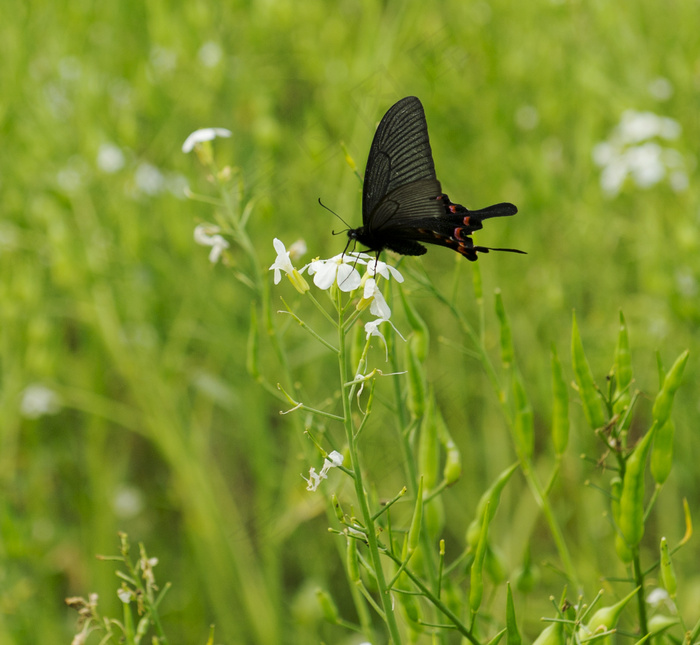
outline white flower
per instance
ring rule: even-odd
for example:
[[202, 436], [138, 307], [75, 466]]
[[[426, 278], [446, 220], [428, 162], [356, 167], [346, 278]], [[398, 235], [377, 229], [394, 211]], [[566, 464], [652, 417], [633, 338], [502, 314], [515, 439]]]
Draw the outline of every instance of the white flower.
[[620, 122], [616, 129], [616, 133], [624, 143], [637, 143], [657, 136], [667, 139], [674, 139], [678, 137], [682, 129], [676, 120], [666, 117], [662, 117], [651, 112], [639, 112], [632, 110], [626, 110], [623, 114]]
[[361, 285], [362, 279], [354, 265], [368, 263], [362, 256], [371, 257], [364, 254], [351, 254], [340, 254], [326, 260], [318, 260], [311, 262], [308, 266], [308, 273], [313, 276], [314, 285], [323, 290], [329, 289], [335, 282], [341, 291], [350, 292], [356, 289]]
[[230, 244], [222, 236], [218, 234], [220, 230], [218, 226], [207, 224], [197, 225], [194, 231], [194, 239], [196, 243], [205, 246], [212, 246], [209, 256], [210, 263], [216, 263], [220, 257], [224, 249], [229, 248]]
[[201, 143], [215, 139], [217, 137], [222, 137], [227, 138], [232, 136], [232, 132], [230, 130], [222, 128], [206, 128], [196, 130], [189, 135], [182, 146], [182, 153], [190, 153], [194, 148], [196, 144]]
[[307, 246], [305, 241], [301, 238], [292, 243], [289, 249], [289, 253], [290, 257], [296, 260], [300, 258], [307, 253]]
[[324, 460], [324, 464], [320, 473], [315, 473], [315, 468], [310, 467], [309, 478], [304, 478], [307, 482], [307, 491], [316, 491], [322, 480], [327, 479], [327, 474], [330, 469], [334, 467], [338, 467], [342, 465], [344, 458], [342, 454], [336, 451], [332, 451]]
[[129, 589], [123, 587], [117, 590], [117, 594], [122, 603], [129, 604], [133, 598], [133, 592]]
[[54, 391], [41, 384], [35, 383], [26, 387], [22, 393], [22, 397], [20, 407], [21, 414], [26, 418], [35, 419], [45, 415], [52, 415], [58, 413], [60, 409], [60, 398]]
[[639, 188], [649, 188], [659, 183], [667, 177], [673, 189], [677, 191], [684, 190], [687, 185], [683, 156], [676, 150], [661, 145], [653, 139], [673, 140], [680, 136], [681, 126], [677, 121], [648, 112], [639, 112], [628, 110], [623, 113], [619, 123], [612, 132], [608, 140], [597, 144], [593, 149], [593, 161], [602, 168], [600, 180], [603, 191], [610, 196], [617, 196], [629, 176]]
[[304, 293], [309, 289], [309, 285], [298, 270], [294, 268], [290, 258], [291, 248], [288, 252], [283, 242], [277, 238], [274, 238], [273, 245], [278, 255], [274, 262], [268, 269], [274, 271], [273, 280], [275, 285], [280, 283], [282, 270], [286, 273], [293, 285], [300, 293]]
[[405, 339], [388, 318], [378, 318], [365, 324], [366, 339], [368, 340], [373, 336], [380, 337], [385, 346], [386, 354], [386, 359], [388, 362], [388, 349], [384, 335], [380, 332], [378, 328], [380, 324], [387, 322], [391, 325], [396, 333], [405, 341]]
[[669, 599], [669, 595], [667, 591], [663, 588], [657, 587], [650, 591], [646, 598], [646, 602], [653, 607], [657, 607], [664, 603]]
[[376, 260], [373, 262], [368, 262], [367, 266], [368, 268], [368, 273], [372, 276], [378, 274], [388, 280], [392, 276], [398, 283], [403, 283], [404, 279], [401, 273], [394, 267], [380, 260]]
[[379, 289], [374, 278], [368, 278], [365, 282], [362, 300], [358, 303], [357, 308], [362, 309], [366, 308], [366, 303], [371, 301], [370, 307], [370, 311], [373, 315], [386, 320], [390, 318], [391, 314], [391, 310], [386, 301], [383, 295]]
[[99, 148], [97, 158], [97, 165], [104, 173], [115, 173], [124, 167], [125, 163], [125, 156], [121, 149], [116, 145], [112, 143], [102, 143]]

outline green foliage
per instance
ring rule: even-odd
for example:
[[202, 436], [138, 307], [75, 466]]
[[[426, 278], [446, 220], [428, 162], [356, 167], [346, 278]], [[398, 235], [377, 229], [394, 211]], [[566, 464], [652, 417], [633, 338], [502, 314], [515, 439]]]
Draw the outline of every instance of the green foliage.
[[[0, 256], [0, 577], [0, 643], [70, 642], [76, 619], [60, 602], [65, 596], [88, 598], [80, 608], [143, 629], [155, 627], [116, 596], [113, 571], [93, 555], [111, 551], [120, 529], [160, 558], [157, 571], [174, 585], [157, 607], [162, 633], [179, 642], [205, 643], [213, 621], [218, 642], [337, 642], [349, 628], [384, 638], [379, 582], [364, 540], [327, 534], [362, 516], [352, 478], [335, 468], [318, 493], [307, 493], [299, 475], [320, 460], [311, 437], [327, 452], [346, 449], [347, 438], [338, 429], [348, 391], [331, 356], [339, 341], [291, 282], [271, 285], [272, 239], [305, 239], [311, 256], [339, 253], [344, 242], [329, 235], [336, 221], [316, 204], [318, 196], [354, 226], [360, 219], [359, 182], [344, 158], [356, 159], [361, 174], [374, 125], [394, 99], [416, 93], [425, 104], [438, 175], [451, 198], [473, 208], [508, 199], [521, 211], [507, 222], [486, 222], [477, 243], [525, 249], [529, 256], [483, 255], [475, 267], [441, 249], [405, 262], [407, 281], [390, 304], [410, 350], [387, 330], [390, 364], [377, 337], [368, 349], [361, 323], [347, 331], [355, 346], [346, 383], [362, 360], [369, 367], [356, 385], [352, 418], [372, 413], [357, 431], [370, 508], [379, 513], [379, 547], [409, 530], [422, 468], [428, 473], [418, 546], [396, 586], [415, 623], [397, 630], [426, 643], [438, 625], [459, 623], [469, 595], [470, 559], [464, 537], [483, 493], [517, 457], [519, 468], [489, 508], [488, 546], [504, 554], [506, 574], [515, 571], [524, 552], [543, 573], [515, 591], [507, 614], [504, 587], [489, 576], [486, 550], [477, 628], [482, 643], [506, 625], [533, 641], [566, 579], [573, 593], [594, 596], [601, 577], [610, 580], [617, 600], [658, 574], [660, 537], [665, 534], [677, 572], [676, 601], [680, 616], [694, 616], [686, 550], [676, 551], [685, 518], [679, 501], [698, 490], [697, 383], [700, 253], [697, 192], [665, 181], [645, 189], [629, 177], [616, 197], [604, 195], [592, 154], [629, 108], [670, 117], [683, 127], [679, 139], [654, 141], [674, 149], [694, 186], [700, 48], [697, 3], [441, 3], [440, 9], [420, 3], [143, 3], [109, 0], [99, 3], [16, 3], [0, 22], [3, 46]], [[201, 149], [206, 171], [179, 147], [192, 129], [212, 125], [229, 128], [234, 135]], [[229, 245], [215, 266], [191, 239], [195, 224], [217, 225]], [[645, 622], [648, 632], [678, 635], [700, 631], [659, 611]], [[650, 410], [656, 386], [651, 350], [658, 347], [665, 360], [691, 349], [675, 364]], [[550, 362], [550, 347], [567, 343], [572, 308], [577, 311], [577, 359]], [[637, 601], [626, 605], [620, 623], [631, 632], [646, 621]], [[624, 309], [608, 390], [599, 391], [609, 368], [615, 312]], [[658, 422], [648, 456], [655, 489], [635, 448], [648, 436]], [[590, 378], [576, 393], [565, 385], [580, 376], [582, 349]], [[624, 541], [631, 505], [640, 541]], [[549, 629], [550, 638], [572, 637], [574, 625]], [[401, 568], [400, 545], [382, 558]], [[373, 369], [412, 374], [376, 380]], [[417, 436], [424, 433], [424, 453], [416, 459]], [[595, 417], [590, 431], [584, 416], [591, 404]], [[339, 516], [326, 498], [336, 491]], [[622, 504], [626, 486], [636, 502]], [[572, 619], [558, 603], [558, 620]]]

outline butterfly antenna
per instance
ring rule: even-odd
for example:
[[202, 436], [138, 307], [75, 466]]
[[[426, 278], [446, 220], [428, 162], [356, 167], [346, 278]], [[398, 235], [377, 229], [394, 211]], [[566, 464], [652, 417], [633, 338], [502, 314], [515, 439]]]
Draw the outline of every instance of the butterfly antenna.
[[[344, 219], [339, 215], [331, 209], [324, 204], [322, 202], [320, 198], [318, 198], [318, 202], [322, 207], [330, 212], [334, 215], [349, 228], [351, 228], [350, 227]], [[338, 232], [332, 231], [332, 234], [335, 235], [340, 234], [345, 232], [347, 231], [342, 231]]]

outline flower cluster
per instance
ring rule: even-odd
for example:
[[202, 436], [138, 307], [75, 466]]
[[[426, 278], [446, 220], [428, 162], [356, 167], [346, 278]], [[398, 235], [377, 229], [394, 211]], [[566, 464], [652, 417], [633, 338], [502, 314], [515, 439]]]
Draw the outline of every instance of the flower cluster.
[[[385, 338], [378, 328], [381, 323], [388, 322], [394, 327], [390, 320], [391, 310], [377, 284], [376, 276], [380, 275], [386, 279], [394, 278], [399, 283], [405, 279], [397, 269], [365, 253], [347, 253], [339, 254], [328, 259], [316, 259], [297, 271], [290, 260], [290, 253], [279, 239], [275, 238], [273, 244], [278, 256], [269, 269], [274, 271], [274, 283], [278, 284], [281, 279], [281, 272], [285, 273], [295, 288], [303, 295], [310, 287], [302, 275], [305, 271], [309, 276], [313, 276], [313, 284], [320, 289], [327, 290], [335, 286], [342, 292], [349, 293], [362, 288], [362, 297], [357, 305], [358, 311], [368, 307], [376, 319], [365, 324], [366, 337], [379, 336], [385, 343]], [[366, 274], [361, 276], [357, 266], [366, 266]]]
[[197, 244], [205, 246], [210, 246], [211, 250], [209, 256], [209, 261], [214, 264], [218, 261], [223, 251], [230, 246], [229, 242], [219, 234], [220, 230], [218, 226], [210, 224], [203, 224], [195, 227], [194, 234], [194, 239]]
[[316, 491], [322, 480], [327, 479], [327, 473], [332, 468], [341, 466], [344, 460], [343, 454], [333, 450], [324, 461], [324, 463], [320, 473], [316, 473], [315, 468], [311, 467], [308, 478], [304, 478], [307, 482], [307, 491]]
[[613, 197], [619, 194], [626, 179], [630, 177], [638, 187], [645, 189], [654, 186], [668, 176], [671, 187], [678, 192], [688, 187], [688, 177], [684, 167], [683, 157], [677, 150], [660, 144], [659, 140], [670, 141], [678, 138], [681, 131], [681, 125], [673, 119], [652, 113], [626, 110], [607, 141], [599, 143], [593, 149], [593, 160], [602, 170], [600, 180], [602, 189], [608, 196]]

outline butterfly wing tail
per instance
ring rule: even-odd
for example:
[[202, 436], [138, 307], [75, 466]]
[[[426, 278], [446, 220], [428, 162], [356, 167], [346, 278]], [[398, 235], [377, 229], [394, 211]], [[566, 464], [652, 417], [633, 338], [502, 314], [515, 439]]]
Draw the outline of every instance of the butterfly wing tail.
[[515, 215], [518, 211], [516, 206], [510, 203], [501, 203], [477, 210], [470, 210], [469, 213], [470, 217], [475, 217], [481, 220], [497, 217], [510, 216]]

